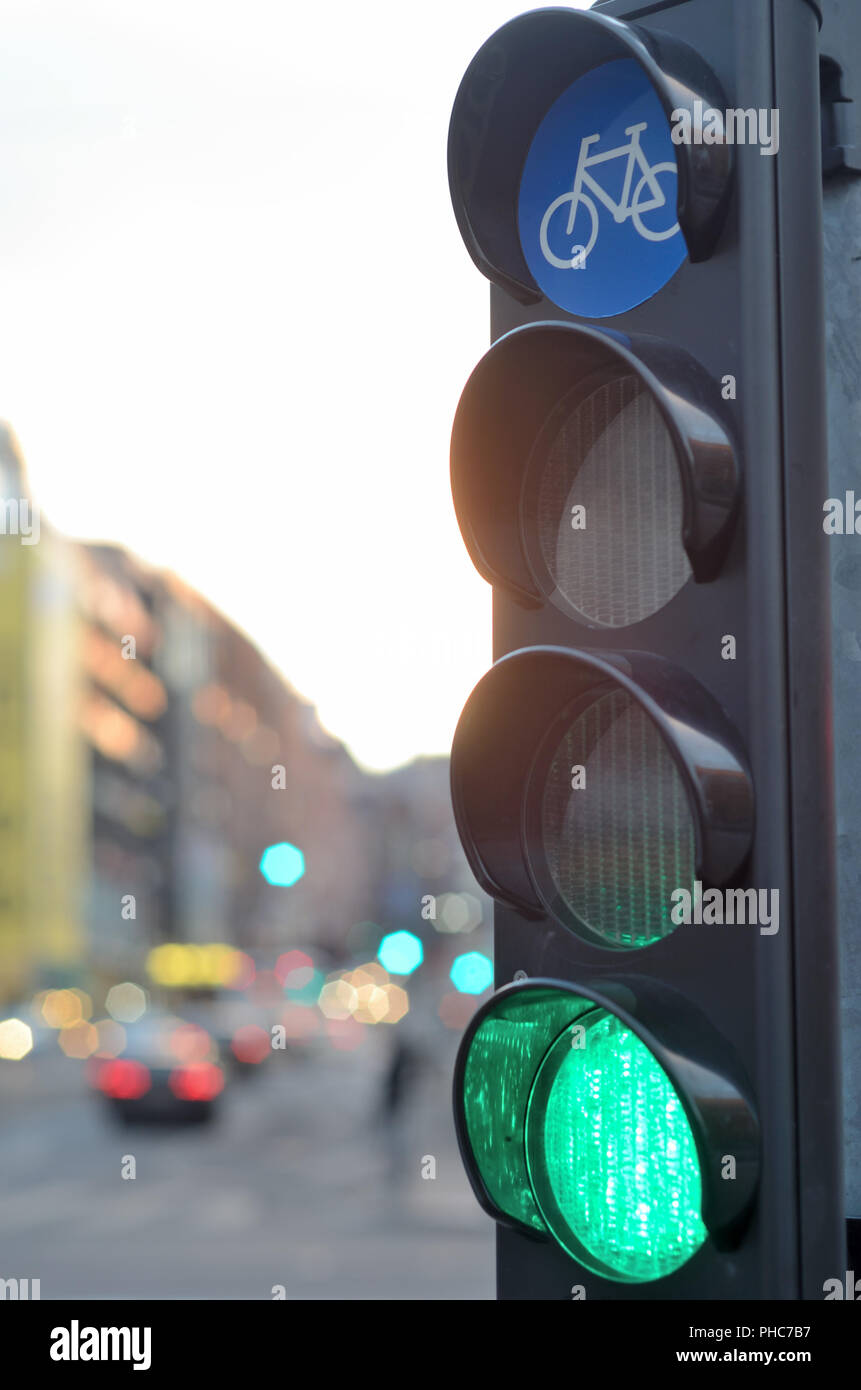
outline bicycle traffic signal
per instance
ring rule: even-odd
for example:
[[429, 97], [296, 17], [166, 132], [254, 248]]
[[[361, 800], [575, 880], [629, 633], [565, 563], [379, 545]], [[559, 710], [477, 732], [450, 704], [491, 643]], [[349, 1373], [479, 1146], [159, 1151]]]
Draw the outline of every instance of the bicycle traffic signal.
[[496, 993], [479, 1009], [463, 1037], [454, 1080], [455, 1119], [463, 1159], [477, 1198], [499, 1224], [499, 1296], [618, 1298], [822, 1298], [823, 1281], [843, 1269], [828, 690], [827, 572], [821, 518], [826, 493], [817, 16], [809, 0], [750, 0], [731, 14], [707, 0], [669, 0], [657, 7], [611, 0], [588, 12], [540, 9], [504, 24], [470, 62], [454, 103], [448, 144], [453, 209], [468, 252], [491, 284], [492, 345], [465, 386], [453, 424], [451, 466], [455, 510], [472, 562], [494, 589], [494, 663], [467, 701], [452, 743], [452, 796], [459, 831], [475, 877], [494, 899]]

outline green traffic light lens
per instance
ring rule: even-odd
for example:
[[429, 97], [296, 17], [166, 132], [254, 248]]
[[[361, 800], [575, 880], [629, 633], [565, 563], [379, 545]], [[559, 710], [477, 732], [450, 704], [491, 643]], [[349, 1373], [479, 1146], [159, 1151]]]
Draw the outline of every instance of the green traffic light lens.
[[701, 1216], [702, 1178], [694, 1136], [679, 1095], [652, 1052], [619, 1018], [603, 1009], [594, 1009], [558, 1038], [544, 1057], [530, 1097], [525, 1130], [527, 1164], [531, 1188], [548, 1228], [569, 1254], [594, 1272], [622, 1282], [645, 1282], [664, 1277], [683, 1265], [703, 1243], [707, 1233]]
[[707, 1233], [702, 1216], [702, 1173], [694, 1135], [679, 1093], [652, 1050], [623, 1018], [589, 998], [542, 983], [503, 993], [493, 1001], [464, 1045], [455, 1079], [455, 1108], [468, 1168], [481, 1200], [491, 1210], [537, 1232], [551, 1234], [567, 1253], [590, 1270], [612, 1280], [631, 1283], [656, 1281], [682, 1266], [705, 1241]]
[[528, 995], [500, 1001], [495, 1010], [486, 1015], [471, 1040], [464, 1065], [459, 1097], [470, 1147], [485, 1190], [496, 1207], [507, 1216], [539, 1231], [547, 1231], [529, 1184], [525, 1161], [524, 1130], [530, 1090], [538, 1067], [549, 1046], [583, 1005], [566, 994], [544, 994], [537, 996]]

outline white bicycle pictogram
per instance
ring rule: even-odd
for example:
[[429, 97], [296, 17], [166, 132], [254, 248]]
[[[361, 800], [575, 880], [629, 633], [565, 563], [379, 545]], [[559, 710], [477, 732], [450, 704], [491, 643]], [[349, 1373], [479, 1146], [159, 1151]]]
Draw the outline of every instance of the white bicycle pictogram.
[[[656, 230], [645, 225], [643, 215], [666, 208], [668, 200], [658, 181], [658, 174], [667, 173], [678, 174], [675, 162], [650, 164], [641, 147], [640, 135], [649, 123], [643, 122], [624, 129], [630, 143], [598, 154], [589, 155], [589, 148], [601, 139], [600, 134], [584, 137], [581, 142], [573, 188], [552, 201], [543, 215], [540, 230], [540, 246], [545, 259], [553, 266], [564, 269], [583, 267], [597, 240], [599, 229], [599, 215], [594, 199], [598, 199], [612, 214], [615, 221], [620, 224], [630, 218], [639, 234], [647, 241], [658, 242], [669, 239], [680, 230], [676, 220], [671, 227]], [[591, 218], [591, 234], [587, 242], [574, 242], [567, 259], [560, 258], [551, 250], [548, 233], [551, 220], [557, 212], [568, 204], [569, 208], [565, 238], [573, 237], [578, 210], [582, 205]], [[621, 157], [628, 157], [621, 197], [617, 203], [587, 170], [593, 167]], [[631, 198], [635, 167], [642, 172]], [[562, 230], [556, 230], [557, 245]], [[562, 227], [557, 217], [557, 229]]]

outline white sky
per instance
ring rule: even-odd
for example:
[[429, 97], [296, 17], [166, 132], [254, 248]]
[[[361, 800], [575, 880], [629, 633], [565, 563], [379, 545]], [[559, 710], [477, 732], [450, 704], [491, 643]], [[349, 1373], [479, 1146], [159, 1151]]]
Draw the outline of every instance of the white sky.
[[155, 564], [173, 568], [245, 628], [366, 766], [388, 767], [422, 752], [448, 751], [459, 709], [490, 661], [490, 591], [469, 563], [454, 517], [448, 478], [449, 433], [460, 390], [489, 341], [488, 287], [464, 249], [451, 210], [446, 177], [446, 127], [458, 83], [475, 50], [501, 23], [531, 5], [484, 0], [426, 6], [339, 0], [318, 6], [286, 0], [0, 0], [0, 411], [21, 438], [36, 499], [50, 523], [74, 535], [119, 541]]

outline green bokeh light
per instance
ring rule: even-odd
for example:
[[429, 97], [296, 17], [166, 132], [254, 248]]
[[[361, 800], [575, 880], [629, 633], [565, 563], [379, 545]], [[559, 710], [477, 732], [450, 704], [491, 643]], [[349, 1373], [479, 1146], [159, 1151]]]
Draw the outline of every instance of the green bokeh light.
[[305, 860], [301, 850], [287, 841], [268, 846], [263, 852], [259, 865], [260, 872], [269, 884], [276, 886], [292, 886], [305, 875]]

